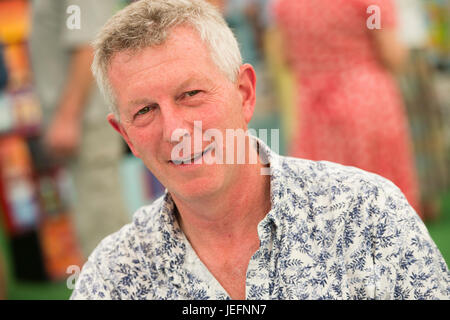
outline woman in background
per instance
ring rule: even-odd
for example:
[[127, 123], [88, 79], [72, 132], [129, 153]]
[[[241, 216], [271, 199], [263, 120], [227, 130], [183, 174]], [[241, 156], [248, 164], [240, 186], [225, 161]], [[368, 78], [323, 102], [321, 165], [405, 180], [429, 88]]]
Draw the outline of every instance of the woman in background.
[[380, 175], [392, 181], [402, 190], [409, 202], [420, 215], [419, 194], [408, 124], [402, 99], [392, 74], [400, 70], [406, 57], [406, 52], [396, 39], [396, 22], [395, 9], [391, 0], [274, 0], [274, 14], [284, 45], [285, 57], [296, 78], [297, 84], [298, 109], [297, 130], [295, 128], [288, 155], [315, 160], [326, 160], [357, 167]]

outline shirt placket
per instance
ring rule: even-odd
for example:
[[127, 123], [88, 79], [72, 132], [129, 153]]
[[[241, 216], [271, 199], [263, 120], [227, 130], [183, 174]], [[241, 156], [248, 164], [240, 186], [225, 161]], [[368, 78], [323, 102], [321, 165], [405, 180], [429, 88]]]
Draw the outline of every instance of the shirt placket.
[[277, 253], [273, 247], [273, 243], [275, 235], [275, 224], [269, 219], [264, 219], [258, 226], [258, 234], [260, 241], [260, 246], [250, 260], [247, 271], [246, 286], [246, 299], [253, 299], [268, 300], [272, 298], [275, 290], [276, 283], [274, 280], [274, 276], [276, 268], [276, 259]]

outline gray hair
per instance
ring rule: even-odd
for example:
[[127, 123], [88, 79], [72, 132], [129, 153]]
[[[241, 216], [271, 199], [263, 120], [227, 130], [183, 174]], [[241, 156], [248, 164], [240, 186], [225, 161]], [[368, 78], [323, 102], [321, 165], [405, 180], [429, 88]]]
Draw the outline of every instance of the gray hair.
[[241, 54], [235, 37], [219, 12], [210, 4], [202, 0], [140, 0], [129, 5], [109, 19], [97, 36], [93, 43], [94, 51], [94, 58], [92, 66], [92, 71], [100, 89], [108, 103], [117, 120], [119, 120], [119, 114], [114, 94], [108, 78], [108, 70], [112, 58], [116, 53], [126, 51], [134, 53], [143, 48], [161, 45], [166, 41], [170, 29], [179, 25], [188, 25], [194, 28], [209, 48], [212, 59], [230, 81], [235, 82], [242, 62]]

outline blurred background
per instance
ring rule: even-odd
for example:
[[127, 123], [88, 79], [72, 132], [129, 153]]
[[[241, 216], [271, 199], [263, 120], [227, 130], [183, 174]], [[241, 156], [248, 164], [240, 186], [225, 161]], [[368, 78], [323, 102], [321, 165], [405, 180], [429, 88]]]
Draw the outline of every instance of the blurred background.
[[[399, 186], [424, 222], [449, 265], [450, 255], [450, 0], [211, 0], [221, 11], [238, 39], [244, 61], [253, 65], [257, 73], [257, 107], [249, 127], [257, 129], [279, 129], [278, 152], [283, 155], [333, 161], [362, 168], [387, 177]], [[106, 19], [129, 2], [124, 0], [85, 1], [29, 0], [0, 0], [0, 299], [68, 299], [78, 271], [75, 266], [82, 266], [90, 252], [100, 240], [129, 221], [136, 209], [160, 196], [164, 189], [138, 159], [134, 158], [120, 138], [106, 123], [107, 108], [95, 88], [89, 68], [92, 57], [89, 43]]]

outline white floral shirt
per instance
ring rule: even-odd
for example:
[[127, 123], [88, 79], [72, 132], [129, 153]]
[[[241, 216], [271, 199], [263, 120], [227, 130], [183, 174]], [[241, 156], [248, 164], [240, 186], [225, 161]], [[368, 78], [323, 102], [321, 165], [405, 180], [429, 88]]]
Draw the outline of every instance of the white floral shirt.
[[[263, 155], [269, 158], [271, 170], [271, 210], [258, 225], [260, 247], [249, 262], [246, 280], [246, 299], [450, 299], [450, 273], [444, 260], [421, 220], [395, 185], [382, 177], [354, 168], [323, 161], [317, 162], [280, 156], [274, 153], [263, 143], [259, 141]], [[228, 294], [200, 260], [181, 230], [174, 213], [175, 205], [168, 192], [153, 203], [138, 210], [134, 215], [133, 222], [103, 240], [88, 259], [75, 286], [71, 299], [231, 299]]]

